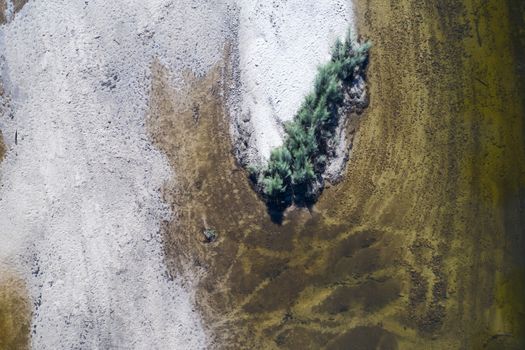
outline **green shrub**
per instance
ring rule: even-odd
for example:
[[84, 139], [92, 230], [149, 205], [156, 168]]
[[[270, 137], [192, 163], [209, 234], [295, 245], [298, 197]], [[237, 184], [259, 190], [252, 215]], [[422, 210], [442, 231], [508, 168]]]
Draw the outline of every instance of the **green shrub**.
[[[335, 129], [338, 124], [338, 109], [343, 106], [345, 88], [351, 84], [359, 71], [364, 69], [367, 61], [370, 43], [358, 44], [352, 41], [350, 32], [343, 42], [339, 38], [332, 47], [331, 61], [318, 68], [318, 72], [315, 79], [313, 91], [306, 96], [300, 108], [292, 121], [285, 124], [285, 130], [286, 134], [283, 146], [274, 149], [266, 166], [262, 168], [253, 167], [249, 169], [251, 178], [258, 185], [269, 202], [289, 203], [291, 198], [296, 201], [316, 196], [315, 189], [322, 188], [322, 174], [325, 170], [328, 158], [329, 141], [333, 139]], [[321, 186], [316, 186], [316, 182], [321, 182]]]
[[278, 175], [282, 179], [288, 179], [292, 175], [291, 170], [292, 156], [287, 148], [281, 147], [277, 147], [279, 148], [274, 149], [271, 154], [270, 159], [268, 166], [268, 170], [271, 174]]
[[283, 180], [279, 175], [276, 174], [271, 176], [266, 177], [263, 179], [264, 191], [265, 194], [270, 197], [275, 197], [284, 193], [286, 187], [285, 186]]

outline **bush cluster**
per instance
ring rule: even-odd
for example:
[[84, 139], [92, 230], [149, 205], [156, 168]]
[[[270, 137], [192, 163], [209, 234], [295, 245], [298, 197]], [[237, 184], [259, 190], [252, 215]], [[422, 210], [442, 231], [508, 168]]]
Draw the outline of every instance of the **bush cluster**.
[[293, 202], [300, 203], [307, 203], [315, 200], [323, 186], [322, 174], [325, 170], [329, 154], [330, 140], [334, 138], [335, 131], [339, 120], [339, 109], [344, 105], [346, 88], [350, 87], [367, 63], [368, 53], [370, 46], [368, 42], [361, 44], [354, 42], [349, 33], [344, 41], [338, 39], [333, 47], [330, 61], [318, 68], [313, 91], [307, 95], [293, 120], [285, 124], [285, 139], [283, 145], [272, 150], [270, 158], [264, 169], [251, 167], [251, 177], [262, 194], [269, 203], [285, 207]]

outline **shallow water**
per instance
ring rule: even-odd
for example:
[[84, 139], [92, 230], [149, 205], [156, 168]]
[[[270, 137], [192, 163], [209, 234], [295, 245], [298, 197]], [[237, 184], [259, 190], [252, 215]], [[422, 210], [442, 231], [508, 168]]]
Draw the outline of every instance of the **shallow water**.
[[[520, 349], [523, 344], [523, 303], [517, 295], [523, 295], [523, 229], [524, 178], [523, 74], [520, 63], [522, 38], [523, 5], [515, 1], [429, 1], [367, 2], [357, 1], [361, 32], [374, 42], [369, 73], [371, 105], [359, 124], [353, 154], [344, 181], [326, 191], [314, 209], [289, 211], [282, 227], [271, 222], [261, 201], [254, 195], [244, 172], [235, 165], [228, 144], [228, 121], [224, 106], [231, 69], [227, 53], [223, 64], [203, 78], [187, 75], [188, 89], [173, 92], [162, 81], [162, 71], [153, 90], [154, 112], [152, 132], [159, 147], [166, 152], [177, 174], [174, 182], [166, 185], [165, 196], [178, 211], [177, 219], [165, 226], [167, 252], [172, 273], [185, 273], [176, 266], [200, 272], [198, 302], [216, 335], [217, 347], [288, 348], [292, 349], [323, 348], [499, 348]], [[218, 231], [219, 241], [205, 244], [202, 232], [206, 226]]]
[[[215, 348], [379, 348], [384, 349], [457, 348], [522, 349], [524, 342], [524, 227], [525, 177], [524, 136], [525, 82], [521, 61], [525, 39], [522, 32], [525, 9], [521, 1], [356, 1], [361, 33], [375, 42], [369, 72], [371, 105], [357, 126], [357, 139], [344, 181], [326, 191], [315, 208], [289, 211], [282, 226], [274, 224], [231, 154], [227, 107], [234, 47], [227, 49], [223, 60], [204, 77], [185, 73], [186, 87], [175, 91], [161, 62], [154, 64], [149, 131], [154, 141], [167, 156], [175, 176], [164, 185], [164, 199], [174, 211], [174, 219], [162, 223], [166, 260], [171, 274], [192, 277], [187, 283], [198, 288], [197, 303], [215, 337]], [[123, 257], [124, 265], [133, 266], [132, 271], [114, 269], [120, 279], [102, 274], [92, 279], [95, 284], [112, 280], [125, 296], [104, 299], [98, 295], [84, 304], [96, 309], [72, 319], [81, 326], [69, 328], [55, 318], [55, 329], [104, 337], [90, 343], [111, 344], [119, 341], [118, 335], [109, 336], [110, 326], [129, 325], [129, 320], [108, 318], [109, 326], [89, 324], [108, 302], [127, 318], [142, 312], [125, 312], [122, 302], [136, 286], [137, 266]], [[0, 283], [1, 341], [13, 341], [20, 347], [27, 342], [27, 318], [14, 318], [27, 312], [27, 297], [24, 283]], [[52, 273], [76, 266], [47, 258], [57, 251], [76, 255], [79, 244], [68, 245], [54, 230], [46, 229], [47, 244], [35, 250], [40, 262], [28, 274], [36, 273], [33, 284], [54, 281]], [[163, 303], [167, 294], [152, 291], [165, 317], [154, 328], [161, 334], [172, 321], [174, 311]], [[66, 313], [57, 305], [56, 313], [52, 311], [56, 297], [43, 300], [49, 311], [32, 323], [39, 325], [36, 335], [45, 334], [45, 318]], [[170, 286], [170, 279], [151, 280], [163, 272], [155, 269], [144, 276], [144, 286]], [[214, 228], [219, 234], [217, 242], [204, 243], [203, 228]], [[153, 248], [154, 266], [161, 266], [160, 244], [151, 243]], [[161, 340], [136, 333], [138, 345]], [[34, 337], [33, 343], [44, 347], [54, 339]], [[69, 290], [88, 294], [94, 289], [86, 282], [85, 288]], [[48, 284], [48, 294], [64, 292]], [[192, 341], [191, 331], [177, 341]], [[2, 219], [5, 223], [11, 211], [4, 209]], [[163, 215], [156, 215], [151, 225], [156, 226]], [[93, 247], [91, 256], [98, 256], [100, 247]], [[27, 85], [42, 86], [44, 79]], [[133, 330], [151, 329], [141, 324]], [[36, 153], [26, 151], [26, 156], [32, 159]], [[114, 237], [100, 236], [111, 242]]]
[[13, 350], [20, 350], [27, 349], [29, 345], [30, 313], [30, 307], [25, 284], [23, 281], [10, 272], [3, 270], [0, 276], [0, 349]]

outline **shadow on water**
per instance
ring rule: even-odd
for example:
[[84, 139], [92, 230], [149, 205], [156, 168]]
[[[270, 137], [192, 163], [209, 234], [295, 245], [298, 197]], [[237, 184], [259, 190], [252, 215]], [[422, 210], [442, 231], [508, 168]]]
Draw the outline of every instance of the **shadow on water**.
[[273, 222], [279, 225], [282, 225], [284, 217], [284, 211], [286, 210], [287, 206], [285, 206], [277, 204], [267, 203], [267, 212], [269, 216], [272, 221]]
[[284, 221], [285, 216], [287, 212], [299, 210], [305, 210], [312, 214], [314, 207], [315, 201], [298, 200], [292, 204], [291, 202], [274, 202], [268, 201], [266, 202], [267, 214], [270, 220], [274, 223], [278, 225], [282, 225]]

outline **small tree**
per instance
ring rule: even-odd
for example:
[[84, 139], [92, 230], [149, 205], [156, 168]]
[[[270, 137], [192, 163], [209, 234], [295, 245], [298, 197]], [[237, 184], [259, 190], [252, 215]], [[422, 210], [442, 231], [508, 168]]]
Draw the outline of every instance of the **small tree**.
[[264, 188], [264, 192], [267, 196], [271, 198], [275, 198], [284, 193], [285, 189], [284, 183], [282, 179], [279, 175], [275, 174], [276, 175], [265, 177], [263, 180]]
[[328, 159], [328, 155], [339, 119], [338, 112], [344, 101], [344, 93], [347, 86], [352, 84], [358, 74], [363, 71], [367, 62], [370, 43], [358, 44], [352, 40], [352, 36], [349, 31], [344, 41], [337, 39], [332, 49], [330, 62], [318, 68], [318, 72], [315, 79], [313, 91], [306, 96], [300, 108], [292, 121], [285, 124], [285, 130], [286, 134], [283, 146], [274, 149], [266, 166], [262, 168], [251, 167], [250, 176], [253, 181], [258, 183], [260, 188], [269, 202], [289, 203], [292, 197], [301, 200], [308, 198], [316, 198], [322, 187], [317, 181], [322, 181], [321, 175], [325, 170]]

